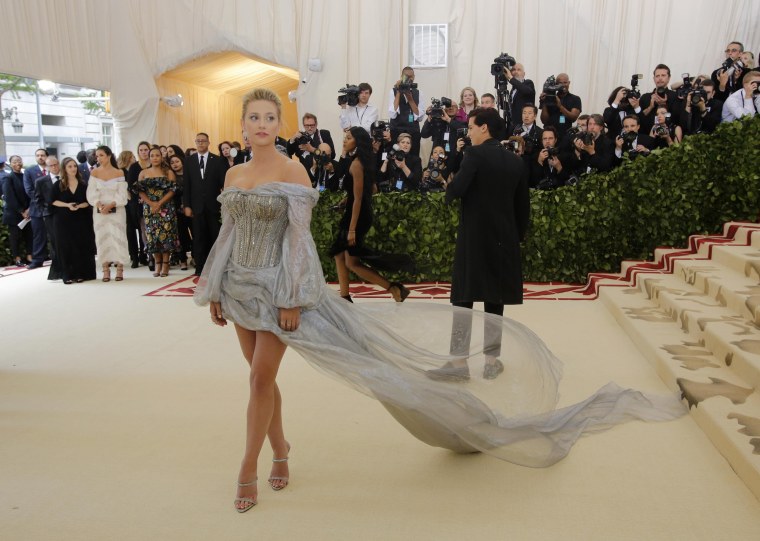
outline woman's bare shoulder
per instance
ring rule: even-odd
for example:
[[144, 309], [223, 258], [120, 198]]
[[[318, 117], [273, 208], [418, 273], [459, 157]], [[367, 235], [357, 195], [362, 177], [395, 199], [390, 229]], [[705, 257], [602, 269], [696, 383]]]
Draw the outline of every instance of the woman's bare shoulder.
[[299, 184], [304, 186], [311, 187], [311, 180], [304, 166], [298, 161], [288, 159], [283, 167], [284, 178], [286, 178], [289, 183]]

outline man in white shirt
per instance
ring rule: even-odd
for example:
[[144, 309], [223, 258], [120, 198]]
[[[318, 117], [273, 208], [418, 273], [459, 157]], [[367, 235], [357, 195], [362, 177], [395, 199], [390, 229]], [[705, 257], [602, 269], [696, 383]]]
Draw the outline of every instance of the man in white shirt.
[[352, 127], [356, 126], [364, 128], [369, 133], [371, 133], [371, 126], [378, 118], [378, 111], [376, 107], [368, 104], [372, 91], [372, 87], [367, 83], [362, 83], [358, 85], [359, 90], [358, 99], [359, 100], [356, 106], [350, 106], [345, 103], [341, 104], [340, 123], [341, 127], [344, 131]]
[[746, 115], [754, 116], [760, 113], [760, 96], [758, 93], [758, 87], [760, 84], [760, 72], [752, 71], [744, 76], [743, 87], [730, 95], [724, 104], [722, 115], [722, 122], [730, 122], [738, 119]]
[[408, 66], [403, 68], [401, 77], [394, 85], [389, 94], [389, 105], [388, 109], [390, 121], [391, 137], [395, 141], [401, 133], [409, 133], [412, 137], [412, 147], [410, 152], [415, 155], [419, 155], [420, 147], [420, 124], [425, 118], [425, 109], [419, 105], [425, 102], [422, 93], [417, 87], [414, 70]]

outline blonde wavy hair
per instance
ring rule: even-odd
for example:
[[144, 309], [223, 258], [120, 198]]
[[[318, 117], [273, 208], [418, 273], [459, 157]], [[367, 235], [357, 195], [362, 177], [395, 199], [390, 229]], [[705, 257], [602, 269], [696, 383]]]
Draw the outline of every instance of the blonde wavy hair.
[[243, 97], [241, 118], [244, 118], [248, 104], [253, 101], [268, 101], [272, 103], [276, 106], [278, 119], [281, 118], [282, 112], [282, 102], [276, 93], [270, 89], [266, 88], [254, 88]]
[[460, 102], [459, 104], [461, 108], [465, 107], [463, 99], [463, 96], [466, 91], [471, 91], [474, 97], [473, 109], [478, 108], [479, 106], [479, 101], [477, 93], [474, 88], [468, 86], [464, 87], [460, 93]]

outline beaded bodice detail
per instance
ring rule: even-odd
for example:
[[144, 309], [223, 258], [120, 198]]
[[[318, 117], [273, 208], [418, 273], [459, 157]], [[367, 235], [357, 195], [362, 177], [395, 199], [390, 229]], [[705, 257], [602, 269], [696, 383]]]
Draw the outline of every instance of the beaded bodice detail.
[[288, 224], [288, 203], [286, 195], [264, 195], [241, 191], [229, 191], [224, 194], [222, 204], [235, 223], [236, 236], [232, 251], [232, 258], [239, 265], [250, 268], [275, 267], [280, 262], [282, 251], [282, 239]]

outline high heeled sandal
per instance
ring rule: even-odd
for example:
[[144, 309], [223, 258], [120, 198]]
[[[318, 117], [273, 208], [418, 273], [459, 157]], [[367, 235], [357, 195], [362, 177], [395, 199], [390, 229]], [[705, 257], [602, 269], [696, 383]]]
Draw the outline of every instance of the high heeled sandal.
[[102, 282], [110, 282], [110, 263], [106, 264], [103, 264], [102, 268], [103, 272]]
[[411, 291], [402, 284], [398, 282], [391, 282], [387, 290], [389, 292], [390, 292], [396, 302], [403, 302], [410, 295]]
[[[289, 482], [289, 477], [271, 476], [271, 474], [268, 480], [271, 487], [274, 491], [279, 491], [287, 487]], [[273, 458], [272, 463], [278, 463], [287, 462], [289, 459], [288, 455], [284, 458], [279, 459]], [[282, 481], [285, 483], [277, 486], [272, 481]], [[288, 454], [290, 451], [290, 446], [288, 443]]]
[[124, 268], [123, 264], [117, 264], [116, 269], [115, 281], [122, 281], [123, 279], [123, 274]]
[[350, 294], [346, 295], [341, 295], [341, 299], [342, 298], [351, 303], [353, 303], [353, 302], [352, 298]]
[[161, 274], [162, 264], [163, 263], [156, 260], [155, 255], [152, 259], [153, 267], [154, 268], [150, 270], [154, 270], [152, 274], [155, 277], [159, 277]]
[[[253, 498], [247, 497], [235, 497], [234, 504], [235, 508], [238, 513], [243, 513], [249, 510], [257, 504], [257, 500]], [[240, 488], [248, 487], [256, 485], [258, 478], [255, 478], [254, 480], [248, 483], [242, 483], [238, 482], [237, 485]], [[238, 503], [243, 503], [248, 505], [241, 507], [237, 506]]]

